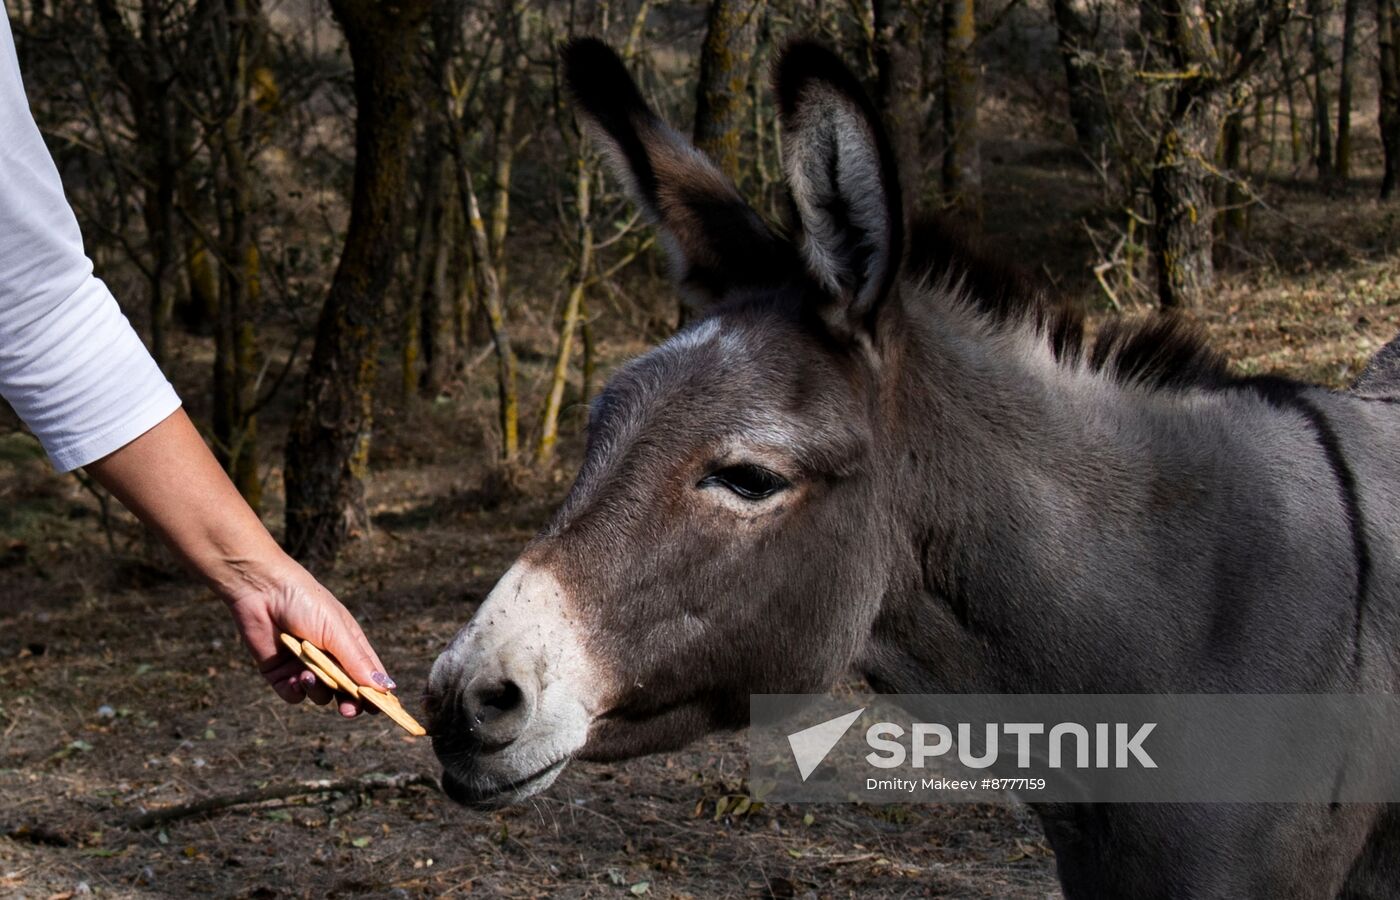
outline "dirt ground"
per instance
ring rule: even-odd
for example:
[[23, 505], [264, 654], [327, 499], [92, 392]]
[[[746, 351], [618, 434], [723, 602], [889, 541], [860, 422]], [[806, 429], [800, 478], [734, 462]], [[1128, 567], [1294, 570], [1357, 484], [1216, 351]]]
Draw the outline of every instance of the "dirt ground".
[[[540, 896], [768, 897], [915, 896], [1030, 898], [1058, 896], [1051, 856], [1031, 815], [1012, 806], [754, 807], [734, 816], [734, 798], [746, 792], [743, 736], [716, 736], [686, 751], [612, 766], [573, 764], [547, 794], [521, 807], [490, 814], [461, 810], [412, 776], [437, 774], [428, 742], [404, 737], [381, 718], [346, 723], [322, 708], [283, 706], [256, 678], [220, 606], [179, 574], [126, 516], [114, 513], [109, 541], [98, 501], [73, 478], [53, 475], [28, 437], [0, 436], [0, 896], [47, 898], [101, 894], [115, 897]], [[355, 544], [327, 581], [361, 619], [415, 710], [428, 666], [565, 491], [579, 449], [566, 443], [559, 469], [513, 491], [489, 476], [489, 380], [483, 376], [452, 396], [380, 417], [371, 494], [375, 533]], [[1372, 202], [1373, 180], [1328, 197], [1301, 180], [1271, 185], [1271, 209], [1256, 211], [1249, 274], [1227, 273], [1219, 297], [1196, 315], [1242, 371], [1278, 371], [1339, 386], [1400, 328], [1397, 212]], [[1099, 304], [1087, 267], [1054, 262], [1085, 258], [1080, 221], [1095, 201], [1093, 181], [1069, 159], [1020, 143], [990, 146], [988, 236], [1006, 254], [1037, 261], [1064, 289]], [[362, 788], [299, 794], [138, 829], [129, 824], [141, 812], [287, 784], [359, 779]], [[537, 394], [547, 336], [540, 337], [522, 389]], [[186, 397], [203, 393], [194, 346]], [[617, 341], [605, 349], [614, 360], [641, 347]], [[371, 785], [379, 775], [400, 779], [388, 787]]]
[[[3, 571], [6, 600], [0, 628], [0, 834], [0, 893], [42, 898], [89, 890], [114, 896], [441, 896], [470, 892], [505, 897], [904, 895], [1042, 897], [1055, 889], [1048, 853], [1029, 817], [1005, 807], [763, 807], [737, 817], [716, 814], [746, 790], [743, 737], [709, 739], [688, 752], [612, 766], [574, 764], [545, 796], [517, 809], [488, 814], [461, 810], [426, 785], [299, 796], [136, 831], [123, 823], [146, 810], [283, 783], [437, 773], [427, 740], [407, 738], [380, 718], [347, 723], [323, 708], [283, 706], [257, 681], [214, 600], [140, 565], [108, 573], [98, 560], [55, 577], [34, 559], [42, 549]], [[332, 581], [391, 663], [410, 710], [431, 662], [551, 505], [540, 501], [484, 511], [469, 491], [445, 498], [419, 492], [452, 474], [415, 469], [376, 479], [377, 540], [360, 544]], [[42, 462], [35, 460], [30, 477], [43, 481]]]

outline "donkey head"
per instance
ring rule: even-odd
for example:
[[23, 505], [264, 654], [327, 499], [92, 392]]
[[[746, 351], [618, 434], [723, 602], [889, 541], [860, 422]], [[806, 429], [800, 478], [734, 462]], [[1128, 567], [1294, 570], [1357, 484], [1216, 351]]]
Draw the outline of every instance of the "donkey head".
[[889, 578], [881, 512], [894, 502], [876, 449], [901, 327], [895, 284], [902, 253], [903, 217], [893, 157], [873, 109], [853, 75], [828, 51], [806, 43], [791, 46], [775, 71], [788, 182], [796, 212], [792, 239], [771, 231], [724, 175], [650, 110], [618, 58], [601, 43], [584, 39], [564, 50], [568, 84], [613, 168], [662, 234], [677, 284], [703, 315], [674, 338], [618, 371], [591, 409], [586, 456], [572, 490], [550, 525], [535, 538], [432, 668], [428, 696], [436, 750], [445, 767], [444, 786], [461, 803], [511, 803], [546, 787], [571, 758], [614, 759], [675, 748], [711, 730], [745, 725], [750, 693], [821, 691], [845, 671], [862, 646]]

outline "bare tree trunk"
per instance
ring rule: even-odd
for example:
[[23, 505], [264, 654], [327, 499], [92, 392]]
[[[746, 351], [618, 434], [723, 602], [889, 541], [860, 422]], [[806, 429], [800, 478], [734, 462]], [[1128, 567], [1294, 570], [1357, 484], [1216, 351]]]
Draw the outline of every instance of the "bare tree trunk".
[[1290, 161], [1295, 168], [1301, 164], [1304, 158], [1304, 147], [1301, 123], [1297, 108], [1297, 98], [1295, 88], [1297, 77], [1292, 49], [1285, 40], [1286, 30], [1280, 30], [1276, 37], [1276, 45], [1279, 56], [1281, 74], [1288, 107], [1290, 147]]
[[1275, 92], [1269, 97], [1269, 111], [1267, 115], [1268, 124], [1266, 145], [1267, 149], [1263, 172], [1263, 180], [1266, 184], [1273, 176], [1277, 152], [1276, 144], [1278, 133], [1279, 94]]
[[1160, 134], [1153, 166], [1151, 194], [1154, 208], [1153, 255], [1157, 270], [1159, 303], [1166, 309], [1198, 306], [1214, 285], [1212, 226], [1215, 213], [1211, 189], [1217, 140], [1233, 97], [1239, 103], [1247, 94], [1250, 72], [1276, 37], [1290, 10], [1269, 0], [1231, 8], [1227, 17], [1220, 6], [1206, 0], [1161, 0], [1168, 37], [1167, 44], [1176, 84], [1171, 110]]
[[979, 99], [978, 67], [975, 53], [976, 21], [974, 0], [943, 0], [943, 70], [944, 74], [943, 121], [945, 148], [942, 167], [942, 183], [945, 200], [949, 206], [971, 221], [981, 223], [981, 182], [979, 137], [977, 125], [977, 110]]
[[429, 166], [425, 163], [413, 244], [407, 264], [410, 270], [401, 297], [399, 323], [400, 389], [405, 402], [417, 396], [420, 387], [421, 375], [420, 371], [423, 321], [422, 300], [430, 279], [433, 266], [433, 232], [437, 224], [435, 220], [440, 214], [439, 198], [433, 178], [429, 176]]
[[[187, 229], [184, 237], [182, 278], [174, 312], [182, 327], [191, 334], [207, 337], [213, 334], [217, 314], [218, 292], [215, 260], [205, 242], [207, 236], [194, 229]], [[179, 178], [176, 192], [179, 217], [204, 221], [208, 219], [208, 195], [200, 191], [187, 165]], [[193, 124], [191, 120], [189, 136], [180, 138], [180, 146], [187, 147], [193, 144]], [[205, 28], [199, 40], [207, 38], [209, 30]]]
[[379, 336], [386, 314], [384, 298], [399, 253], [402, 199], [406, 185], [415, 80], [413, 71], [420, 47], [420, 29], [432, 0], [404, 0], [388, 5], [373, 0], [332, 0], [331, 7], [345, 34], [352, 61], [357, 108], [354, 186], [346, 243], [319, 320], [316, 340], [306, 377], [304, 398], [289, 434], [286, 463], [286, 544], [299, 559], [331, 561], [354, 528], [367, 525], [362, 483], [367, 469]]
[[1359, 12], [1359, 0], [1345, 0], [1343, 19], [1343, 40], [1338, 100], [1338, 113], [1335, 158], [1335, 175], [1342, 180], [1348, 179], [1351, 174], [1351, 112], [1356, 56], [1356, 22]]
[[1220, 129], [1224, 103], [1218, 92], [1183, 92], [1171, 121], [1158, 144], [1153, 172], [1152, 195], [1156, 218], [1154, 255], [1158, 269], [1158, 299], [1164, 309], [1198, 306], [1214, 284], [1211, 233], [1214, 211], [1208, 179], [1208, 167]]
[[490, 262], [494, 269], [503, 300], [507, 295], [507, 270], [506, 243], [508, 232], [510, 205], [510, 188], [515, 150], [515, 123], [521, 85], [527, 61], [520, 32], [520, 20], [510, 0], [501, 0], [499, 26], [503, 41], [501, 67], [501, 101], [496, 111], [494, 138], [489, 235]]
[[[260, 18], [256, 3], [245, 0], [225, 0], [210, 25], [211, 57], [224, 63], [209, 91], [224, 118], [211, 126], [207, 139], [212, 152], [215, 204], [219, 225], [217, 240], [220, 265], [215, 312], [212, 433], [215, 454], [252, 508], [261, 509], [262, 482], [258, 470], [259, 453], [256, 409], [261, 357], [256, 333], [261, 303], [260, 260], [252, 228], [252, 176], [247, 149], [254, 139], [254, 109], [250, 101], [251, 73], [257, 62]], [[213, 283], [196, 287], [199, 292], [214, 291]], [[201, 247], [199, 251], [207, 266], [208, 251]]]
[[175, 228], [175, 193], [179, 153], [175, 144], [173, 81], [170, 64], [161, 50], [163, 10], [158, 0], [141, 0], [141, 42], [151, 49], [146, 56], [150, 63], [145, 72], [147, 77], [142, 146], [145, 150], [148, 184], [143, 214], [151, 246], [151, 304], [152, 354], [161, 365], [167, 365], [169, 357], [169, 330], [172, 324], [175, 293], [173, 286], [168, 283], [177, 251]]
[[748, 103], [752, 124], [753, 144], [752, 189], [750, 193], [758, 210], [771, 210], [776, 206], [783, 189], [777, 176], [781, 168], [777, 161], [775, 136], [771, 134], [777, 130], [775, 112], [767, 101], [769, 86], [765, 75], [774, 45], [772, 4], [764, 4], [759, 12], [754, 54], [749, 80], [749, 94]]
[[431, 331], [436, 320], [426, 311], [435, 305], [434, 292], [441, 286], [439, 271], [444, 253], [446, 204], [444, 200], [450, 171], [447, 167], [441, 126], [433, 122], [425, 131], [424, 143], [426, 148], [420, 179], [418, 219], [409, 264], [411, 273], [402, 297], [400, 321], [400, 352], [401, 388], [405, 399], [416, 396], [423, 388], [425, 379], [424, 363], [431, 353], [432, 338]]
[[[752, 60], [756, 45], [760, 3], [756, 0], [710, 0], [707, 15], [706, 34], [700, 57], [693, 139], [695, 146], [708, 156], [736, 185], [743, 185], [741, 163], [742, 136], [747, 125], [748, 94], [747, 82], [752, 70]], [[693, 314], [682, 294], [678, 311], [678, 327], [683, 326]]]
[[186, 318], [192, 331], [206, 336], [211, 333], [218, 312], [218, 277], [211, 253], [200, 238], [191, 235], [186, 252], [186, 277], [189, 283], [190, 308]]
[[1246, 229], [1248, 196], [1244, 183], [1245, 174], [1243, 170], [1245, 135], [1244, 116], [1251, 95], [1244, 85], [1237, 85], [1233, 92], [1223, 127], [1223, 145], [1221, 155], [1222, 168], [1226, 179], [1223, 194], [1224, 213], [1221, 217], [1222, 235], [1228, 239], [1242, 237]]
[[694, 132], [694, 144], [710, 157], [727, 176], [739, 184], [741, 176], [741, 139], [746, 124], [747, 83], [756, 40], [758, 11], [755, 0], [711, 0], [708, 11], [706, 36], [701, 52]]
[[1200, 0], [1168, 1], [1164, 5], [1170, 58], [1178, 72], [1202, 74], [1182, 79], [1157, 147], [1152, 174], [1152, 198], [1155, 212], [1154, 257], [1158, 272], [1158, 296], [1162, 308], [1197, 307], [1214, 284], [1212, 225], [1215, 212], [1208, 180], [1226, 103], [1219, 84], [1206, 76], [1219, 70], [1219, 61], [1205, 3]]
[[431, 241], [424, 264], [425, 281], [420, 294], [420, 352], [424, 362], [417, 387], [424, 396], [431, 398], [441, 393], [452, 370], [458, 345], [454, 311], [453, 253], [461, 237], [459, 205], [451, 201], [455, 196], [455, 175], [448, 147], [453, 111], [449, 103], [452, 58], [461, 35], [464, 0], [446, 0], [434, 4], [431, 16], [432, 47], [429, 60], [431, 84], [426, 105], [431, 118], [426, 137], [425, 189], [434, 192]]
[[506, 319], [505, 306], [495, 268], [490, 263], [489, 239], [465, 161], [465, 149], [460, 134], [454, 144], [454, 157], [457, 163], [457, 180], [473, 254], [473, 269], [479, 299], [484, 308], [497, 359], [499, 425], [502, 439], [501, 458], [508, 464], [514, 461], [519, 452], [519, 410], [517, 386], [517, 361], [512, 346]]
[[[151, 314], [152, 355], [164, 368], [169, 362], [169, 332], [172, 326], [176, 292], [170, 281], [177, 255], [174, 207], [174, 163], [171, 155], [164, 152], [157, 154], [163, 158], [153, 173], [155, 180], [154, 188], [145, 205], [143, 216], [152, 245], [152, 256], [149, 277], [151, 292], [150, 304]], [[168, 94], [162, 98], [163, 105], [169, 103]], [[167, 137], [161, 136], [161, 144], [169, 143]]]
[[580, 139], [575, 163], [576, 173], [576, 211], [578, 219], [578, 256], [575, 273], [561, 320], [558, 349], [546, 401], [541, 418], [540, 434], [536, 451], [536, 465], [544, 466], [552, 460], [558, 435], [558, 422], [565, 392], [575, 332], [577, 328], [593, 260], [594, 236], [591, 218], [591, 186], [593, 171], [586, 139]]
[[261, 304], [260, 257], [249, 232], [245, 211], [230, 238], [244, 247], [240, 266], [226, 269], [216, 336], [216, 396], [214, 428], [216, 453], [244, 498], [255, 511], [261, 509], [262, 483], [258, 469], [259, 453], [258, 441], [257, 394], [262, 357], [257, 340], [257, 317]]
[[[476, 278], [470, 252], [454, 254], [452, 265], [455, 289], [453, 295], [450, 313], [453, 321], [453, 338], [456, 346], [466, 351], [477, 343], [476, 334], [477, 321], [475, 295]], [[465, 220], [465, 203], [457, 203], [452, 221], [454, 229], [454, 245], [469, 247], [468, 226]], [[463, 196], [463, 190], [454, 177], [453, 188], [457, 197]]]
[[95, 8], [109, 43], [109, 57], [130, 105], [134, 121], [138, 168], [142, 176], [142, 216], [147, 238], [149, 259], [139, 263], [150, 285], [151, 353], [163, 367], [169, 358], [169, 332], [173, 318], [175, 291], [169, 282], [178, 252], [178, 240], [175, 230], [175, 199], [182, 154], [176, 142], [182, 131], [175, 121], [176, 101], [173, 94], [179, 81], [174, 76], [171, 54], [180, 38], [173, 33], [168, 9], [156, 0], [140, 0], [139, 32], [133, 32], [115, 0], [98, 0]]
[[[456, 204], [443, 202], [435, 226], [429, 282], [423, 295], [421, 336], [424, 364], [419, 387], [423, 396], [430, 398], [438, 396], [445, 385], [456, 354], [455, 332], [452, 312], [453, 288], [451, 273], [452, 251], [457, 245], [455, 237], [459, 232], [456, 223], [460, 220]], [[456, 196], [453, 177], [449, 171], [439, 183], [444, 197]]]
[[1384, 158], [1384, 170], [1380, 192], [1381, 199], [1391, 199], [1400, 183], [1400, 32], [1400, 3], [1395, 0], [1377, 0], [1380, 92], [1379, 103], [1379, 129], [1381, 134]]
[[917, 209], [923, 193], [923, 174], [921, 88], [922, 80], [920, 50], [923, 43], [924, 3], [907, 0], [875, 0], [873, 8], [875, 36], [874, 54], [877, 74], [876, 101], [890, 131], [905, 196], [905, 210]]
[[1325, 48], [1325, 37], [1326, 23], [1330, 8], [1329, 0], [1309, 0], [1311, 49], [1314, 80], [1313, 105], [1315, 128], [1315, 158], [1319, 180], [1330, 181], [1333, 176], [1333, 150], [1330, 105], [1326, 76], [1332, 65]]
[[[510, 3], [502, 1], [498, 8], [497, 26], [503, 39], [501, 96], [495, 119], [494, 157], [492, 168], [494, 196], [490, 223], [483, 217], [470, 172], [467, 140], [461, 120], [454, 111], [449, 113], [447, 125], [461, 215], [470, 249], [470, 266], [477, 299], [489, 330], [497, 361], [498, 409], [502, 462], [513, 465], [519, 453], [519, 406], [517, 380], [517, 360], [511, 341], [507, 312], [507, 297], [504, 284], [504, 244], [508, 225], [511, 160], [515, 147], [512, 137], [516, 103], [525, 60]], [[444, 92], [450, 91], [450, 85], [443, 84]]]
[[1057, 29], [1057, 43], [1065, 70], [1070, 117], [1080, 149], [1096, 165], [1105, 165], [1111, 138], [1110, 111], [1096, 72], [1089, 67], [1094, 54], [1093, 34], [1075, 0], [1052, 0]]
[[642, 0], [635, 13], [628, 31], [627, 37], [623, 45], [622, 55], [624, 60], [631, 60], [640, 46], [652, 5], [652, 0]]
[[596, 348], [592, 326], [592, 319], [587, 306], [586, 297], [580, 304], [579, 315], [583, 355], [581, 366], [582, 371], [581, 394], [581, 401], [585, 403], [589, 402], [593, 396], [593, 388], [595, 384], [596, 366]]

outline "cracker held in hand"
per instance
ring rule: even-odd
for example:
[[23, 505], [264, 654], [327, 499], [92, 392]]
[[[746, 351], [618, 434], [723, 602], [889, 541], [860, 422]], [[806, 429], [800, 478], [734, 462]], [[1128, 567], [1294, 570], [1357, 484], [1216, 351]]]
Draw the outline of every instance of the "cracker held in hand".
[[376, 707], [411, 735], [424, 736], [426, 731], [402, 706], [399, 700], [392, 694], [369, 686], [356, 684], [328, 655], [308, 641], [298, 639], [290, 634], [281, 633], [280, 640], [316, 677], [334, 690], [362, 700]]

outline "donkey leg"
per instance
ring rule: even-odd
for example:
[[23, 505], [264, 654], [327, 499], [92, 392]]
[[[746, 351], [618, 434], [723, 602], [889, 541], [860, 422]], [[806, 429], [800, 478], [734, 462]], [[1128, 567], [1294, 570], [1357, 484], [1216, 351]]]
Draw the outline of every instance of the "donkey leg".
[[1109, 897], [1160, 898], [1256, 898], [1272, 900], [1330, 900], [1340, 895], [1348, 874], [1366, 843], [1376, 812], [1362, 807], [1335, 808], [1256, 804], [1250, 805], [1127, 804], [1060, 808], [1044, 818], [1047, 836], [1056, 852], [1061, 883], [1068, 900]]
[[1400, 807], [1386, 807], [1370, 836], [1360, 857], [1353, 866], [1340, 896], [1346, 900], [1377, 900], [1400, 897]]

